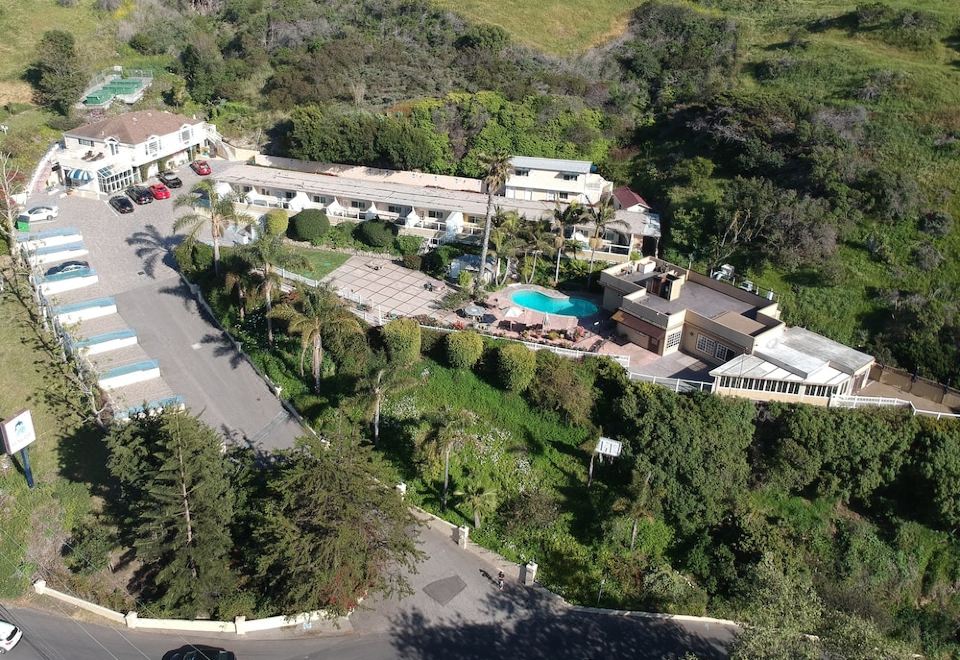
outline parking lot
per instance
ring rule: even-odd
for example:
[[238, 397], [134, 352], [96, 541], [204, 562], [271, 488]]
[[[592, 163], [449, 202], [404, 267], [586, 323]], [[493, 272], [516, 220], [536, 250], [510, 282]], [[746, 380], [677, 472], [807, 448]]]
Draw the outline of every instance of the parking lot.
[[[173, 199], [156, 200], [121, 216], [103, 200], [66, 196], [61, 191], [33, 196], [28, 205], [55, 204], [60, 207], [59, 219], [41, 228], [76, 227], [81, 233], [89, 254], [86, 259], [99, 276], [99, 283], [90, 289], [88, 297], [114, 296], [122, 320], [137, 333], [140, 345], [150, 358], [160, 361], [161, 376], [175, 393], [183, 397], [187, 406], [204, 421], [237, 442], [274, 449], [292, 446], [294, 439], [304, 432], [246, 361], [234, 349], [210, 319], [203, 315], [176, 271], [171, 250], [181, 238], [171, 235], [175, 217]], [[187, 168], [180, 170], [185, 188], [172, 191], [175, 199], [200, 178]]]

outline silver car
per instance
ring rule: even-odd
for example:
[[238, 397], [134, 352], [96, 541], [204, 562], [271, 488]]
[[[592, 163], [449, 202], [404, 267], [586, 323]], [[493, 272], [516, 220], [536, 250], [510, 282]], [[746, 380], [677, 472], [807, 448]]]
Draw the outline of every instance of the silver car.
[[12, 624], [5, 621], [0, 620], [0, 654], [6, 653], [14, 648], [18, 644], [22, 637], [22, 631]]
[[33, 223], [46, 221], [50, 221], [58, 217], [60, 209], [56, 206], [38, 206], [27, 209], [18, 216], [17, 220], [23, 222]]

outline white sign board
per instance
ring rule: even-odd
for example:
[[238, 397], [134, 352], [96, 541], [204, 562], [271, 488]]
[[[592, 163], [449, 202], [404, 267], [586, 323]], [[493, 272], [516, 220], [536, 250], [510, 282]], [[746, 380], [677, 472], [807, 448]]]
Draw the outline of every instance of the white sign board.
[[618, 457], [621, 453], [622, 447], [622, 443], [606, 437], [600, 437], [596, 447], [596, 453], [611, 457]]
[[12, 417], [2, 422], [2, 432], [5, 449], [7, 454], [13, 454], [19, 451], [35, 441], [36, 437], [31, 415], [29, 410], [23, 410]]

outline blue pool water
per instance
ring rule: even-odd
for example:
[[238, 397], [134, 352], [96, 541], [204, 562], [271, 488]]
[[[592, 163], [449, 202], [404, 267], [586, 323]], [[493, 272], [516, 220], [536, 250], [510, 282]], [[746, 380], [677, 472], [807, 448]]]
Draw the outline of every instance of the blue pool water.
[[523, 290], [512, 293], [510, 297], [513, 302], [523, 307], [550, 314], [584, 317], [598, 313], [598, 307], [588, 300], [574, 297], [557, 297], [549, 296], [534, 290]]

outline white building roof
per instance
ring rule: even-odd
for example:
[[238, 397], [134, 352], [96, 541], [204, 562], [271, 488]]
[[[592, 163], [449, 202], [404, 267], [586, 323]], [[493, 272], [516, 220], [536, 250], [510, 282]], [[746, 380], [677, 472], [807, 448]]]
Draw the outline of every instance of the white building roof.
[[592, 169], [592, 163], [588, 161], [584, 161], [559, 159], [519, 156], [513, 156], [510, 160], [511, 165], [515, 168], [523, 169], [540, 170], [585, 174], [589, 174]]
[[[425, 186], [366, 180], [235, 163], [231, 163], [215, 173], [216, 180], [239, 186], [245, 185], [285, 191], [301, 191], [314, 195], [323, 195], [375, 202], [379, 208], [394, 205], [420, 210], [429, 209], [456, 211], [480, 218], [486, 214], [487, 195], [483, 193], [451, 190]], [[531, 219], [550, 218], [557, 203], [548, 201], [523, 200], [494, 196], [494, 207], [514, 211]], [[659, 223], [646, 214], [635, 212], [617, 211], [615, 217], [622, 222], [626, 230], [636, 235], [659, 236]]]

